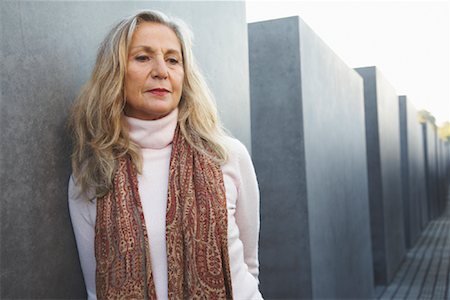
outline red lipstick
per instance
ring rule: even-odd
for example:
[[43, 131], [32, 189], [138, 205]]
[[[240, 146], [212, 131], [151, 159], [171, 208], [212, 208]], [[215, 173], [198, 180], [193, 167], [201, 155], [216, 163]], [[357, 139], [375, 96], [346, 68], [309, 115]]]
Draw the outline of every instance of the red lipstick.
[[164, 96], [168, 93], [170, 93], [170, 91], [164, 88], [153, 88], [155, 89], [148, 90], [145, 92], [149, 92], [154, 95], [159, 96]]

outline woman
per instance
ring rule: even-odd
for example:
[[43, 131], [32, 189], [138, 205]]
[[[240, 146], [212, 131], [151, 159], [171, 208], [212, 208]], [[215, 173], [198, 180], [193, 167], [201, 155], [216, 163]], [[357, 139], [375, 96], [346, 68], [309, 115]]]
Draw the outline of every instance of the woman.
[[72, 163], [74, 172], [69, 183], [69, 208], [89, 299], [120, 298], [178, 299], [185, 298], [220, 299], [226, 298], [245, 299], [261, 299], [258, 283], [259, 194], [255, 174], [248, 152], [240, 142], [226, 135], [221, 127], [211, 95], [194, 62], [189, 32], [180, 20], [171, 19], [159, 12], [144, 11], [119, 22], [107, 36], [100, 47], [92, 76], [81, 92], [74, 106], [71, 117], [74, 140]]

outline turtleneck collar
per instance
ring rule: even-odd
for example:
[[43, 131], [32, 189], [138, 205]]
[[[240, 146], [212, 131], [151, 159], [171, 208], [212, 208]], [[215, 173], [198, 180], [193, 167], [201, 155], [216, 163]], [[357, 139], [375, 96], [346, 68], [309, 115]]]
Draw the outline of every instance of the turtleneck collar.
[[125, 119], [128, 124], [130, 139], [142, 148], [158, 149], [162, 149], [169, 145], [172, 142], [178, 118], [178, 107], [166, 116], [160, 119], [154, 120], [144, 120], [126, 116]]

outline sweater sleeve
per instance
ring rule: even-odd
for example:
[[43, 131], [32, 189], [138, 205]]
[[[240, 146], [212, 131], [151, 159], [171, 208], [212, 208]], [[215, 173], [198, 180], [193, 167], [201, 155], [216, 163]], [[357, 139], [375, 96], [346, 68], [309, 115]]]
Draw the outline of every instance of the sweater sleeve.
[[238, 159], [240, 175], [240, 184], [238, 188], [238, 197], [236, 203], [236, 221], [240, 234], [240, 238], [244, 247], [244, 259], [249, 271], [259, 283], [259, 272], [258, 247], [260, 223], [260, 207], [259, 190], [255, 171], [249, 153], [243, 144], [239, 142], [238, 153]]
[[95, 203], [88, 200], [81, 193], [72, 176], [71, 175], [69, 182], [68, 195], [68, 199], [70, 215], [77, 246], [81, 266], [86, 287], [88, 299], [91, 300], [96, 299], [95, 275], [96, 271], [95, 248], [94, 244], [95, 240], [95, 221], [96, 207]]

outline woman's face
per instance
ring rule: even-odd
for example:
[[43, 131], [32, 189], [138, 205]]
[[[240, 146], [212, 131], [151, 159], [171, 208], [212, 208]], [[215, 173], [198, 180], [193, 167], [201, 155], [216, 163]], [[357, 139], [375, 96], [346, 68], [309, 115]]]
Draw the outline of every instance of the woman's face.
[[181, 47], [180, 43], [175, 33], [169, 28], [161, 24], [150, 22], [145, 22], [139, 24], [133, 35], [129, 50], [126, 74], [125, 75], [125, 91], [126, 99], [125, 114], [131, 117], [148, 120], [152, 120], [161, 118], [167, 115], [178, 106], [181, 97], [184, 75], [184, 71]]

